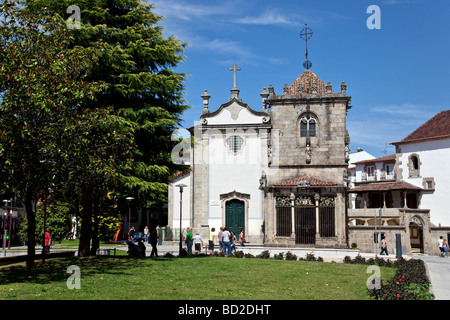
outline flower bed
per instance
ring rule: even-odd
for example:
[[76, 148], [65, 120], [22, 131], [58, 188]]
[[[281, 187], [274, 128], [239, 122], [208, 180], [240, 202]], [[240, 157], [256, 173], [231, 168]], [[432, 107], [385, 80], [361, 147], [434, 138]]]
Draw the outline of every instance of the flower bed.
[[394, 277], [388, 280], [387, 283], [381, 283], [381, 288], [377, 289], [369, 290], [369, 294], [375, 299], [388, 300], [430, 300], [434, 299], [434, 295], [429, 292], [430, 282], [426, 272], [425, 262], [419, 259], [410, 259], [412, 260], [399, 259], [395, 263], [398, 269]]

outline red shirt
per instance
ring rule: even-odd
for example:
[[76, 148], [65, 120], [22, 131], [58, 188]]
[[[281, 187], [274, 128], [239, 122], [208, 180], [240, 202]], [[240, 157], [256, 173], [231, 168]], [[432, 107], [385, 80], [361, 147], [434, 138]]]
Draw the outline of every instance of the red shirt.
[[49, 244], [49, 240], [50, 242], [51, 237], [49, 232], [45, 232], [45, 246], [48, 246]]

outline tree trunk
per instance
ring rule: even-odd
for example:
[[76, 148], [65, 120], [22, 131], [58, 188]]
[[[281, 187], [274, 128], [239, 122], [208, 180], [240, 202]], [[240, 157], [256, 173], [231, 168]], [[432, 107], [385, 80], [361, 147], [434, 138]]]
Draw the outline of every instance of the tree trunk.
[[95, 207], [94, 210], [94, 218], [93, 233], [92, 238], [91, 255], [96, 255], [99, 248], [99, 239], [98, 235], [99, 229], [99, 215]]
[[26, 267], [28, 271], [34, 268], [35, 252], [36, 242], [35, 238], [36, 226], [36, 218], [35, 213], [33, 210], [32, 199], [31, 192], [27, 191], [25, 198], [25, 207], [27, 218], [28, 227], [27, 234], [28, 241], [27, 246], [27, 252]]
[[90, 256], [90, 243], [92, 236], [92, 203], [90, 200], [84, 199], [83, 204], [81, 216], [81, 222], [80, 239], [78, 253], [79, 257]]

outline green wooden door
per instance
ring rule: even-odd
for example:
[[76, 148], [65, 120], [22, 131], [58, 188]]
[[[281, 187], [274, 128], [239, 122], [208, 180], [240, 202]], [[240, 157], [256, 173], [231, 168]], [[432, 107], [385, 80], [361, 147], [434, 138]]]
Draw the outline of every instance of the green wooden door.
[[226, 227], [229, 231], [233, 231], [237, 239], [241, 229], [245, 231], [245, 206], [244, 202], [236, 199], [226, 202], [226, 219], [225, 221]]

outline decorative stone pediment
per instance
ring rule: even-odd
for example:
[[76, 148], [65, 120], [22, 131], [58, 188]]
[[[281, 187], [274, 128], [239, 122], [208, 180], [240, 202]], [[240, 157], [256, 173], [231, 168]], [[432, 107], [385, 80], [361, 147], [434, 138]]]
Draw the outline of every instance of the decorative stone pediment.
[[230, 199], [250, 200], [250, 194], [241, 193], [234, 190], [234, 191], [220, 195], [220, 200], [225, 200], [223, 199], [232, 200]]
[[252, 109], [248, 104], [244, 103], [238, 98], [232, 98], [226, 103], [221, 105], [216, 111], [203, 114], [200, 118], [202, 122], [207, 122], [208, 125], [216, 125], [239, 124], [259, 124], [266, 123], [269, 116], [267, 112], [259, 112]]

